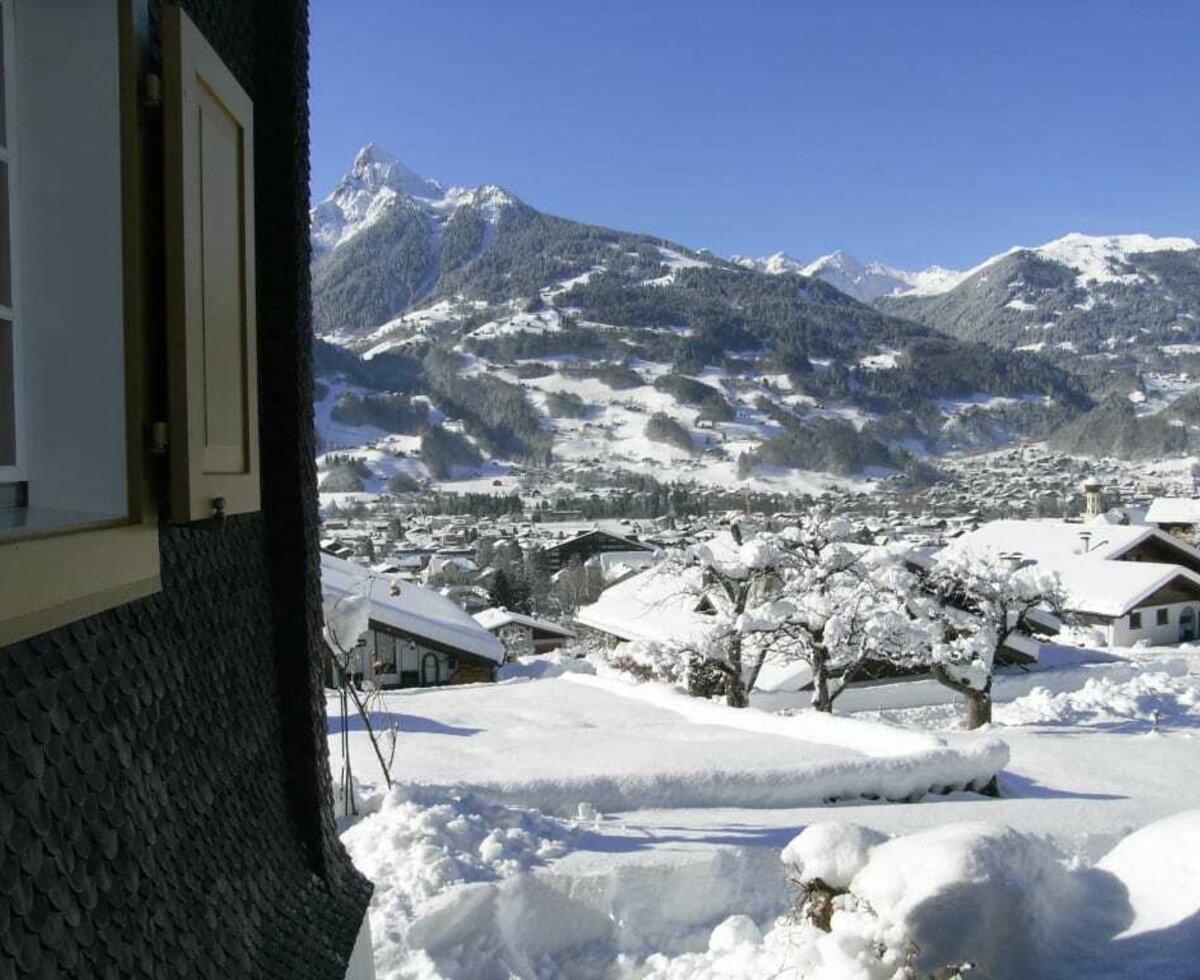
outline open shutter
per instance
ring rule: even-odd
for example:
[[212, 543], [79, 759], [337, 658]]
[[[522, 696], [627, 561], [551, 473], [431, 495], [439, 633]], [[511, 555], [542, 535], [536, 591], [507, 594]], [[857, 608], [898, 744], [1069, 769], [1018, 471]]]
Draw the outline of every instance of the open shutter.
[[168, 377], [169, 401], [170, 517], [177, 522], [203, 520], [218, 511], [231, 514], [260, 510], [257, 390], [253, 175], [253, 106], [249, 97], [185, 13], [173, 4], [164, 10], [164, 102]]

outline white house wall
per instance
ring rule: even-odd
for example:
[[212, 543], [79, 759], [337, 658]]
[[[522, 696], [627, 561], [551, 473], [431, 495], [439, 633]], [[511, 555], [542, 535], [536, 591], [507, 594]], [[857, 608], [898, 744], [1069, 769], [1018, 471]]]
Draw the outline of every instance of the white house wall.
[[[1108, 641], [1111, 646], [1124, 647], [1132, 646], [1141, 641], [1145, 641], [1151, 645], [1168, 645], [1180, 642], [1182, 628], [1181, 617], [1184, 611], [1190, 608], [1194, 616], [1200, 618], [1200, 602], [1191, 601], [1143, 608], [1134, 611], [1140, 612], [1142, 619], [1141, 629], [1132, 629], [1129, 625], [1129, 615], [1113, 620], [1107, 629]], [[1168, 623], [1161, 626], [1157, 624], [1157, 611], [1164, 608], [1168, 613]]]

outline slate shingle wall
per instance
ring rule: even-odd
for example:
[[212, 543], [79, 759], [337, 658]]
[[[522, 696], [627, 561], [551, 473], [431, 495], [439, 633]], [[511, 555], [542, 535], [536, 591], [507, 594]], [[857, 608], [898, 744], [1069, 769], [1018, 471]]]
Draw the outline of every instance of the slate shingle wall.
[[186, 0], [185, 7], [255, 101], [261, 442], [264, 512], [230, 519], [225, 530], [163, 528], [163, 592], [0, 651], [0, 980], [12, 977], [268, 977], [340, 979], [369, 897], [369, 885], [354, 871], [337, 839], [331, 808], [319, 656], [319, 578], [312, 432], [307, 240], [307, 20], [303, 0]]

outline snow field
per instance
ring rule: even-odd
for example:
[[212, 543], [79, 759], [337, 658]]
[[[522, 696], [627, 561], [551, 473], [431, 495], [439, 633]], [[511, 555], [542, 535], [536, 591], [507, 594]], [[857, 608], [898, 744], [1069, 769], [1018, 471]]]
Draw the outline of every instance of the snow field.
[[[842, 743], [820, 767], [897, 762], [903, 755], [874, 759], [860, 751], [896, 738], [916, 756], [948, 745], [964, 755], [990, 739], [919, 728], [935, 708], [915, 709], [908, 729], [841, 716], [822, 734], [805, 717], [732, 710], [661, 687], [575, 672], [565, 658], [538, 658], [510, 672], [528, 677], [491, 686], [389, 693], [387, 709], [400, 715], [399, 790], [391, 796], [364, 794], [369, 814], [345, 832], [354, 859], [370, 875], [395, 879], [376, 895], [371, 917], [381, 980], [388, 978], [714, 978], [891, 978], [908, 963], [929, 970], [970, 955], [986, 977], [1125, 977], [1149, 962], [1153, 977], [1185, 977], [1200, 947], [1196, 923], [1200, 817], [1170, 815], [1200, 805], [1200, 788], [1183, 775], [1195, 761], [1196, 681], [1183, 658], [1150, 652], [1139, 662], [1084, 664], [1020, 678], [996, 713], [1011, 712], [1003, 731], [1014, 752], [1001, 777], [1001, 800], [954, 792], [911, 806], [872, 802], [752, 808], [744, 784], [724, 804], [615, 812], [606, 807], [601, 784], [557, 778], [552, 789], [537, 783], [546, 760], [561, 759], [560, 778], [594, 765], [588, 742], [647, 800], [660, 754], [677, 767], [683, 747], [717, 767], [712, 780], [763, 776], [778, 760], [815, 748], [817, 734]], [[796, 898], [787, 878], [819, 877], [850, 892], [837, 900], [830, 934], [785, 913]], [[420, 785], [411, 775], [456, 767], [457, 774], [486, 771], [493, 785]], [[1132, 729], [1119, 720], [1158, 708], [1164, 722], [1153, 736], [1144, 717]], [[372, 774], [363, 740], [352, 747], [357, 776]], [[499, 799], [491, 794], [501, 783], [528, 796]], [[540, 793], [557, 817], [529, 808]]]

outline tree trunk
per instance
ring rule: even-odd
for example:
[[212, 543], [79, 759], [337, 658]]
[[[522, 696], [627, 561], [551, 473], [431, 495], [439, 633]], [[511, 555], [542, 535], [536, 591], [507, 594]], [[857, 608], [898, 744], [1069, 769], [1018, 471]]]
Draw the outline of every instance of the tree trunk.
[[830, 694], [826, 653], [819, 648], [814, 653], [812, 662], [813, 672], [814, 693], [813, 704], [815, 709], [822, 712], [832, 713], [833, 707], [833, 700]]
[[726, 677], [726, 699], [729, 706], [739, 708], [748, 707], [749, 701], [742, 668], [742, 640], [740, 634], [734, 632], [729, 641], [727, 656], [727, 661], [729, 668], [729, 672]]
[[965, 692], [967, 709], [967, 719], [966, 726], [969, 731], [992, 723], [992, 701], [989, 690], [981, 691], [970, 689]]
[[988, 678], [984, 688], [980, 690], [972, 687], [968, 684], [955, 678], [940, 663], [933, 666], [933, 675], [936, 680], [953, 690], [964, 695], [967, 709], [967, 729], [972, 730], [991, 723], [992, 719], [992, 700], [990, 694], [992, 678]]

